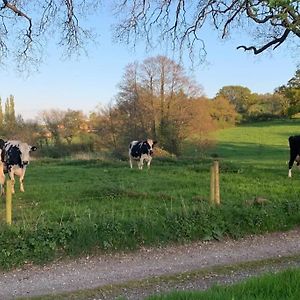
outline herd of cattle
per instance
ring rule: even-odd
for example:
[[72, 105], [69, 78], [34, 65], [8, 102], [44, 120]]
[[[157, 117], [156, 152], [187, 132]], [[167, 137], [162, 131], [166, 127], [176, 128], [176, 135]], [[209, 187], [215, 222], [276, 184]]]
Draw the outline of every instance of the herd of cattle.
[[[15, 176], [19, 176], [20, 187], [20, 191], [24, 193], [24, 179], [27, 165], [29, 164], [30, 158], [30, 153], [37, 150], [37, 146], [32, 146], [26, 143], [16, 140], [11, 140], [5, 141], [2, 139], [0, 139], [0, 151], [1, 155], [0, 168], [0, 177], [1, 193], [4, 194], [5, 174], [7, 173], [12, 182], [12, 193], [15, 193], [14, 187], [15, 181]], [[131, 141], [129, 148], [129, 153], [130, 167], [133, 168], [132, 160], [138, 160], [138, 168], [142, 170], [144, 162], [147, 162], [148, 169], [150, 166], [153, 152], [153, 148], [156, 143], [157, 142], [150, 139], [143, 141]]]
[[[5, 173], [7, 173], [12, 182], [12, 194], [14, 191], [15, 175], [19, 177], [20, 187], [20, 191], [24, 193], [24, 178], [27, 166], [30, 160], [30, 153], [37, 150], [37, 146], [32, 146], [26, 143], [16, 140], [11, 140], [5, 141], [0, 138], [0, 151], [1, 155], [0, 168], [0, 177], [1, 193], [4, 194]], [[153, 152], [153, 147], [157, 142], [151, 139], [148, 139], [144, 141], [132, 141], [129, 145], [129, 160], [130, 168], [133, 168], [133, 160], [137, 161], [138, 168], [142, 169], [145, 161], [147, 163], [147, 167], [150, 168]], [[289, 168], [288, 173], [288, 177], [292, 177], [292, 168], [295, 161], [296, 161], [297, 166], [300, 166], [300, 135], [298, 136], [290, 136], [288, 140], [290, 149], [290, 159], [288, 165]]]

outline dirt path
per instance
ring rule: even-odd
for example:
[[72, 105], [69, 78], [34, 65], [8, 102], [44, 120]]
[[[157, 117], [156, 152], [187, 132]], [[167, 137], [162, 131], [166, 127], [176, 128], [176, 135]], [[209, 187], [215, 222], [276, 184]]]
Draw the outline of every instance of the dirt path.
[[14, 299], [18, 297], [27, 297], [39, 295], [51, 294], [97, 288], [102, 286], [125, 283], [132, 280], [139, 280], [164, 275], [186, 272], [216, 266], [228, 265], [243, 262], [255, 261], [270, 258], [275, 258], [300, 254], [300, 228], [290, 231], [257, 236], [252, 236], [235, 241], [231, 240], [224, 240], [220, 242], [201, 242], [180, 246], [174, 246], [156, 249], [143, 249], [134, 253], [126, 253], [93, 257], [87, 257], [68, 262], [60, 262], [41, 267], [35, 266], [29, 266], [25, 268], [5, 273], [0, 273], [0, 299]]

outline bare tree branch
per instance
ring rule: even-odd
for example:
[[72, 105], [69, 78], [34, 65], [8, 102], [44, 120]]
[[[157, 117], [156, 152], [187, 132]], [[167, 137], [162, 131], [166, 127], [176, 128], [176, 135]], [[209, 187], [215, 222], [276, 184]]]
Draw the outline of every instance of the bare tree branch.
[[[153, 45], [156, 37], [159, 44], [164, 40], [170, 42], [174, 50], [182, 50], [187, 48], [192, 52], [194, 48], [200, 45], [200, 50], [203, 50], [203, 44], [201, 31], [206, 23], [211, 23], [217, 30], [221, 31], [222, 38], [224, 38], [232, 33], [234, 29], [238, 29], [245, 24], [249, 27], [249, 23], [254, 31], [259, 29], [262, 34], [259, 41], [263, 45], [260, 47], [255, 46], [250, 47], [242, 46], [238, 47], [247, 50], [252, 50], [257, 54], [271, 48], [275, 49], [284, 42], [288, 38], [300, 37], [300, 12], [298, 0], [275, 1], [259, 0], [231, 0], [227, 1], [219, 0], [205, 0], [197, 1], [175, 0], [160, 1], [142, 0], [126, 0], [119, 4], [116, 0], [117, 11], [118, 15], [124, 17], [116, 27], [117, 37], [129, 43], [134, 39], [134, 44], [140, 39], [146, 39], [147, 43]], [[258, 41], [257, 37], [253, 35], [254, 39]], [[141, 7], [147, 8], [139, 11]]]
[[256, 55], [261, 53], [270, 47], [271, 47], [274, 45], [275, 45], [273, 49], [275, 49], [279, 46], [285, 41], [287, 37], [290, 32], [290, 30], [286, 29], [283, 35], [279, 38], [273, 38], [275, 39], [271, 41], [266, 44], [262, 47], [258, 49], [257, 48], [253, 46], [247, 47], [242, 45], [237, 47], [237, 49], [244, 49], [245, 51], [252, 50], [254, 51], [252, 52]]
[[[68, 55], [84, 50], [88, 40], [91, 41], [93, 37], [90, 30], [81, 26], [81, 18], [87, 16], [96, 11], [100, 4], [100, 0], [42, 0], [36, 1], [10, 0], [2, 0], [0, 8], [0, 63], [7, 58], [16, 58], [16, 62], [19, 64], [39, 62], [42, 56], [45, 43], [49, 40], [54, 40], [66, 50]], [[22, 19], [26, 21], [28, 25], [24, 25]]]

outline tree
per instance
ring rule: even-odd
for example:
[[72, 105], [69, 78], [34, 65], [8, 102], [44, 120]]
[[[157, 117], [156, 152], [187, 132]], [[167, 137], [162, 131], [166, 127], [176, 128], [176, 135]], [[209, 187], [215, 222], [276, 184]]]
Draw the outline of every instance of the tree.
[[71, 0], [61, 1], [56, 0], [44, 1], [29, 1], [13, 0], [15, 1], [2, 0], [0, 10], [1, 21], [0, 26], [0, 63], [11, 54], [15, 54], [21, 66], [24, 61], [32, 63], [38, 62], [41, 56], [44, 42], [50, 37], [53, 38], [53, 33], [59, 35], [58, 40], [58, 44], [64, 47], [69, 54], [83, 47], [87, 41], [92, 38], [91, 30], [82, 26], [81, 21], [99, 8], [100, 0], [87, 0], [75, 1]]
[[69, 108], [65, 113], [62, 120], [60, 125], [62, 137], [66, 140], [69, 145], [71, 144], [74, 137], [80, 133], [85, 122], [85, 117], [82, 111], [70, 110]]
[[279, 118], [285, 116], [288, 109], [286, 98], [278, 93], [272, 94], [254, 94], [255, 99], [255, 103], [250, 106], [247, 113], [248, 120], [266, 120], [274, 118]]
[[14, 97], [15, 96], [11, 95], [6, 99], [5, 106], [4, 117], [4, 121], [5, 129], [10, 132], [14, 131], [17, 125], [16, 123], [15, 108]]
[[[222, 38], [228, 37], [234, 28], [246, 28], [248, 24], [252, 24], [254, 45], [250, 46], [242, 45], [236, 48], [247, 50], [257, 54], [271, 48], [275, 49], [288, 39], [299, 38], [300, 34], [299, 0], [231, 0], [227, 1], [213, 0], [194, 1], [180, 0], [157, 1], [145, 0], [126, 0], [120, 1], [114, 0], [115, 12], [119, 14], [118, 23], [115, 27], [116, 37], [127, 42], [136, 43], [137, 39], [144, 38], [150, 47], [165, 40], [170, 40], [173, 48], [183, 50], [187, 47], [191, 54], [197, 45], [205, 51], [204, 44], [200, 32], [206, 23], [211, 24], [221, 33]], [[63, 1], [55, 0], [28, 1], [16, 0], [1, 0], [0, 5], [0, 63], [15, 54], [20, 67], [25, 62], [32, 64], [40, 62], [45, 42], [50, 38], [57, 37], [58, 44], [65, 49], [67, 54], [84, 49], [88, 41], [94, 38], [93, 30], [84, 25], [84, 21], [94, 14], [99, 12], [101, 0], [67, 0]], [[256, 43], [260, 37], [260, 45]]]
[[234, 105], [237, 112], [241, 114], [246, 115], [251, 105], [255, 104], [255, 98], [251, 92], [249, 88], [240, 86], [223, 86], [225, 87], [221, 88], [217, 94], [217, 96], [220, 96], [226, 98], [230, 103]]
[[[194, 1], [178, 0], [160, 1], [142, 0], [125, 0], [117, 5], [117, 10], [122, 18], [116, 29], [116, 36], [120, 39], [130, 42], [136, 43], [139, 38], [144, 38], [151, 46], [156, 42], [161, 43], [162, 40], [170, 40], [174, 48], [179, 48], [181, 51], [187, 47], [192, 52], [196, 44], [204, 48], [200, 32], [206, 23], [211, 24], [221, 33], [222, 38], [226, 37], [231, 33], [234, 28], [245, 28], [248, 24], [252, 25], [253, 32], [259, 32], [253, 35], [255, 45], [249, 46], [240, 45], [236, 48], [251, 51], [255, 54], [261, 53], [270, 48], [275, 49], [289, 38], [300, 38], [300, 23], [299, 0], [246, 0], [242, 1], [238, 0], [221, 1], [215, 0]], [[258, 38], [260, 38], [261, 43], [256, 45]], [[156, 36], [159, 40], [154, 40]]]
[[232, 126], [233, 125], [237, 122], [239, 118], [239, 114], [236, 111], [234, 105], [230, 103], [228, 99], [222, 96], [218, 96], [212, 100], [211, 103], [210, 113], [213, 120], [217, 121], [217, 126], [220, 127]]
[[41, 117], [42, 121], [47, 129], [51, 134], [51, 136], [53, 139], [55, 145], [60, 145], [62, 140], [63, 120], [65, 116], [65, 112], [61, 110], [57, 110], [54, 109], [50, 110], [46, 110], [42, 112], [41, 113]]
[[283, 96], [287, 99], [288, 103], [287, 115], [289, 115], [290, 116], [300, 112], [300, 69], [297, 69], [294, 76], [289, 80], [287, 84], [279, 87], [275, 90], [275, 93], [277, 93]]
[[109, 150], [115, 155], [120, 156], [120, 153], [124, 153], [123, 151], [128, 144], [128, 139], [124, 138], [123, 134], [124, 130], [124, 126], [122, 113], [119, 111], [116, 105], [114, 107], [111, 103], [104, 108], [100, 108], [95, 112], [91, 113], [89, 117], [89, 122], [92, 129], [93, 135], [97, 137], [94, 140], [94, 145], [97, 150]]
[[164, 56], [157, 56], [146, 59], [141, 63], [130, 64], [126, 69], [120, 87], [120, 91], [116, 98], [116, 104], [122, 118], [123, 130], [122, 136], [128, 140], [137, 139], [148, 137], [159, 139], [161, 146], [174, 153], [179, 151], [179, 145], [182, 139], [182, 131], [184, 124], [182, 117], [186, 107], [184, 100], [202, 95], [202, 91], [201, 87], [185, 74], [183, 67], [172, 60]]

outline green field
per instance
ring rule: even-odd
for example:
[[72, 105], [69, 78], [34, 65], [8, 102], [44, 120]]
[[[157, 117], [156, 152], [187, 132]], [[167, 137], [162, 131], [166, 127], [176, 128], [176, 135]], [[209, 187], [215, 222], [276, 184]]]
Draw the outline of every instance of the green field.
[[[220, 239], [225, 236], [237, 238], [250, 233], [288, 229], [300, 223], [300, 172], [295, 168], [292, 179], [287, 177], [287, 163], [289, 152], [287, 140], [289, 135], [296, 134], [300, 121], [282, 121], [243, 126], [219, 131], [216, 136], [217, 142], [216, 147], [200, 153], [190, 145], [187, 153], [180, 158], [162, 158], [154, 157], [151, 170], [130, 169], [127, 161], [79, 160], [43, 160], [33, 161], [27, 171], [25, 183], [25, 193], [18, 192], [18, 183], [13, 201], [13, 226], [9, 227], [5, 226], [5, 205], [3, 199], [0, 211], [2, 225], [0, 231], [0, 267], [8, 268], [32, 261], [38, 263], [53, 259], [58, 256], [79, 255], [83, 252], [129, 250], [144, 246], [205, 239]], [[217, 155], [220, 161], [221, 207], [215, 207], [209, 204], [210, 175], [209, 171], [212, 163], [212, 157]], [[250, 204], [257, 197], [263, 197], [267, 201], [261, 205]]]
[[224, 287], [220, 286], [216, 286], [204, 292], [175, 292], [171, 294], [158, 296], [153, 296], [146, 299], [150, 300], [209, 300], [254, 300], [252, 299], [261, 300], [295, 300], [300, 299], [300, 291], [299, 286], [300, 274], [300, 270], [290, 270], [275, 274], [270, 274], [248, 280], [242, 283]]

